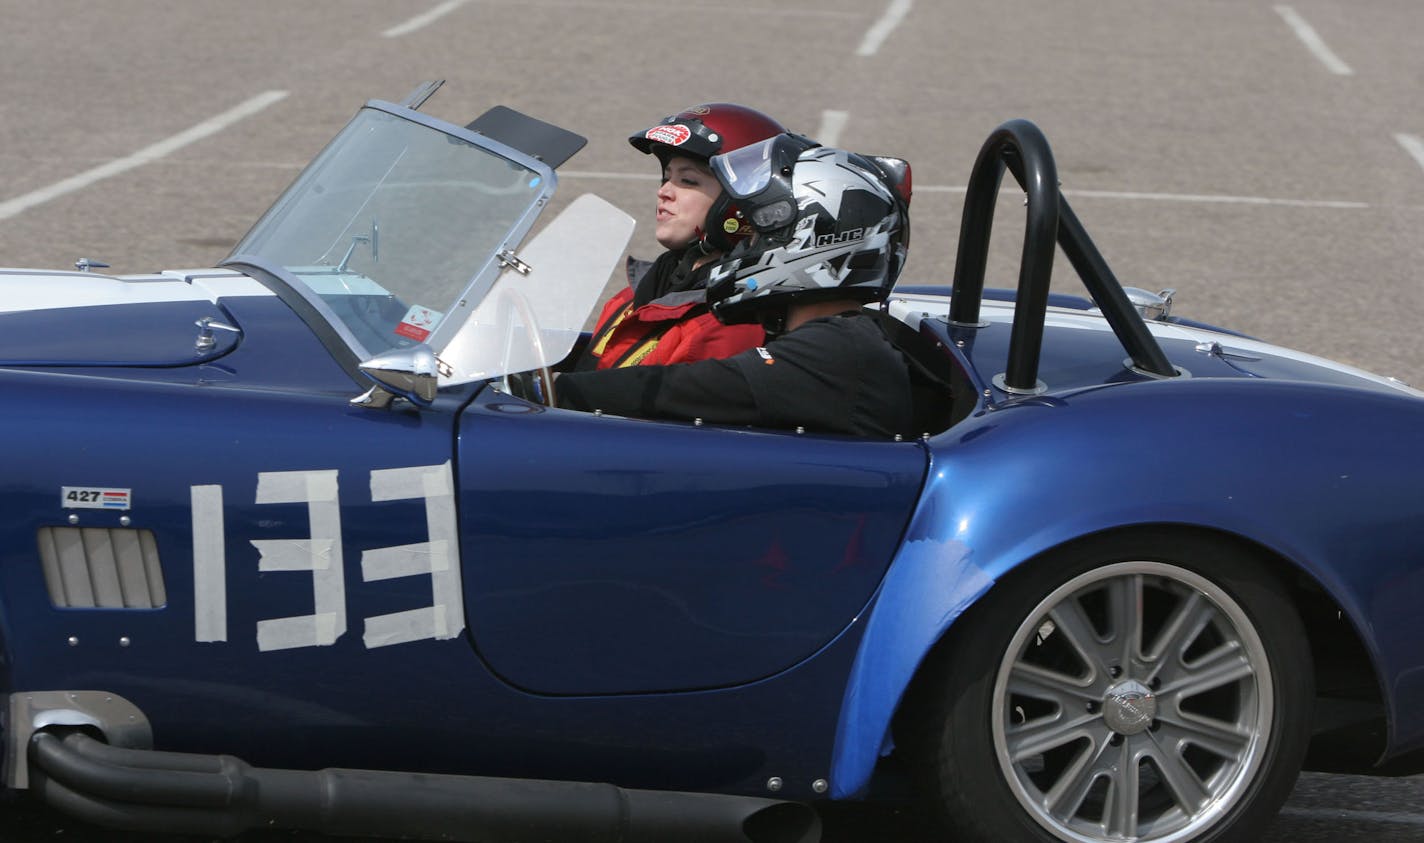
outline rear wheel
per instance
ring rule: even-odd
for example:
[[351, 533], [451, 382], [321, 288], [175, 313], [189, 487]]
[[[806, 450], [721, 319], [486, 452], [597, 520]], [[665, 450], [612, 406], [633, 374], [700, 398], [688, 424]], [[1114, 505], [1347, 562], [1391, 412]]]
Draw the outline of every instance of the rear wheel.
[[965, 617], [909, 712], [921, 720], [914, 736], [921, 774], [954, 841], [1147, 841], [1175, 843], [1256, 839], [1290, 792], [1308, 739], [1312, 681], [1304, 633], [1294, 609], [1260, 561], [1232, 543], [1194, 536], [1155, 532], [1125, 534], [1084, 542], [1050, 555], [1000, 583]]

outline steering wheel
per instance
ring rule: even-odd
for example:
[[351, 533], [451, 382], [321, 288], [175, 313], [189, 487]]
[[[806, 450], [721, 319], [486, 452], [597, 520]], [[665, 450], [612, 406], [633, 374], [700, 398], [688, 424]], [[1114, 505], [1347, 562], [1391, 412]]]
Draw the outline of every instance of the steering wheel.
[[508, 374], [503, 377], [503, 390], [510, 395], [547, 407], [554, 407], [556, 403], [553, 372], [546, 365], [533, 370]]

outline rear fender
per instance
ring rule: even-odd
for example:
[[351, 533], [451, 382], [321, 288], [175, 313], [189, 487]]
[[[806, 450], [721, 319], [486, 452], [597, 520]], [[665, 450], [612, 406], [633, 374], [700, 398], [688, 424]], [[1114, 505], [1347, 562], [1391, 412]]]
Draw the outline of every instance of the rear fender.
[[1202, 379], [1159, 381], [1096, 388], [1054, 397], [1042, 396], [1001, 404], [966, 420], [931, 441], [932, 462], [924, 495], [875, 599], [843, 699], [832, 763], [831, 796], [844, 799], [863, 795], [877, 759], [891, 749], [890, 728], [896, 709], [925, 656], [953, 622], [1003, 575], [1058, 545], [1101, 531], [1151, 524], [1189, 525], [1244, 537], [1295, 565], [1328, 592], [1355, 626], [1390, 697], [1390, 746], [1397, 752], [1424, 739], [1424, 706], [1424, 673], [1400, 642], [1424, 640], [1424, 621], [1408, 606], [1424, 589], [1424, 572], [1411, 563], [1424, 545], [1424, 526], [1417, 514], [1417, 472], [1399, 464], [1399, 456], [1424, 454], [1424, 401], [1382, 391], [1298, 383]]

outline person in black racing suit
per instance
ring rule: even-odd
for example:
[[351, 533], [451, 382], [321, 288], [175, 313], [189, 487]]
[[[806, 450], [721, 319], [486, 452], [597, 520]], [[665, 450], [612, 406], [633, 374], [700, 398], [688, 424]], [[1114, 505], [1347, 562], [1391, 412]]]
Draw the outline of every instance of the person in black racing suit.
[[691, 420], [878, 437], [919, 435], [926, 419], [915, 407], [911, 378], [925, 373], [896, 344], [903, 341], [889, 317], [866, 309], [865, 303], [885, 301], [903, 265], [908, 241], [909, 169], [902, 160], [865, 157], [842, 150], [818, 147], [804, 137], [786, 134], [711, 159], [727, 201], [738, 202], [757, 235], [709, 267], [707, 300], [717, 318], [727, 324], [760, 322], [772, 338], [767, 344], [725, 359], [560, 375], [557, 382], [560, 407], [640, 417]]

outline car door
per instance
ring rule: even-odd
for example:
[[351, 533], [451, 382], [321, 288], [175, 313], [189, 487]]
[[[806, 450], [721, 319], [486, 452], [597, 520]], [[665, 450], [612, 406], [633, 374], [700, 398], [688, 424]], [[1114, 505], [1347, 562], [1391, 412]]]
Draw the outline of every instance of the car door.
[[519, 688], [545, 694], [607, 694], [713, 688], [755, 681], [794, 666], [834, 639], [866, 604], [894, 553], [924, 478], [927, 456], [921, 442], [866, 442], [847, 438], [627, 419], [542, 408], [487, 389], [461, 417], [457, 469], [468, 622], [477, 650], [496, 674]]

